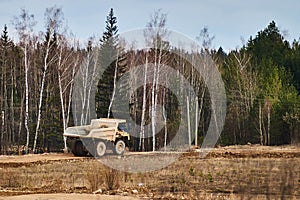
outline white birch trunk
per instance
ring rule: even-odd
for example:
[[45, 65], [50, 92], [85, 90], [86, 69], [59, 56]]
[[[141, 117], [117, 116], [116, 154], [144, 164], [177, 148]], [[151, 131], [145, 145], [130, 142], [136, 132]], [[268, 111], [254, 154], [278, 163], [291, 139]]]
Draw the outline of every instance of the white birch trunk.
[[[10, 105], [11, 119], [13, 123], [12, 124], [12, 139], [13, 141], [11, 142], [15, 143], [15, 125], [14, 121], [15, 123], [14, 107], [14, 87], [12, 87], [11, 92], [11, 100]], [[14, 85], [14, 81], [13, 70], [11, 70], [12, 78], [11, 76], [12, 82], [13, 86]]]
[[86, 118], [85, 111], [85, 107], [87, 103], [87, 96], [88, 80], [89, 74], [90, 56], [92, 56], [88, 52], [86, 64], [84, 68], [82, 70], [84, 71], [81, 71], [82, 75], [82, 86], [81, 101], [81, 112], [80, 125], [86, 125], [86, 121], [85, 116]]
[[22, 97], [21, 103], [20, 114], [19, 122], [18, 137], [18, 154], [21, 155], [20, 142], [21, 135], [23, 122], [23, 109], [25, 96], [23, 92]]
[[195, 120], [195, 146], [198, 146], [198, 111], [199, 113], [198, 109], [199, 111], [198, 106], [198, 97], [196, 97], [196, 103], [195, 101], [196, 105]]
[[[62, 56], [62, 46], [61, 46], [59, 55], [58, 60], [58, 70], [57, 68], [58, 75], [58, 79], [59, 89], [60, 97], [61, 107], [63, 122], [63, 133], [66, 130], [67, 126], [66, 121], [65, 110], [63, 94], [61, 75]], [[64, 152], [68, 151], [67, 150], [67, 148], [66, 137], [63, 137], [64, 143]]]
[[[87, 81], [88, 92], [86, 98], [86, 103], [87, 109], [85, 110], [87, 110], [85, 118], [85, 124], [89, 124], [88, 119], [90, 120], [90, 100], [91, 94], [93, 87], [94, 81], [95, 83], [97, 69], [98, 57], [99, 56], [95, 56], [96, 57], [94, 61], [93, 69], [91, 70], [93, 70], [91, 76], [88, 72]], [[88, 70], [87, 70], [89, 73], [89, 67], [88, 65]], [[91, 77], [91, 79], [88, 78]], [[93, 56], [95, 55], [91, 55]]]
[[47, 43], [46, 52], [46, 54], [44, 58], [44, 68], [41, 85], [40, 91], [39, 102], [38, 111], [37, 124], [35, 134], [33, 149], [33, 153], [35, 152], [36, 148], [36, 146], [38, 135], [40, 124], [41, 118], [41, 114], [42, 104], [44, 88], [45, 84], [45, 80], [47, 72], [48, 65], [47, 61], [49, 56], [50, 44], [51, 39], [49, 39]]
[[271, 109], [269, 105], [268, 109], [267, 118], [267, 144], [270, 145], [270, 132], [271, 118]]
[[156, 130], [156, 116], [157, 110], [158, 94], [159, 81], [160, 75], [160, 68], [162, 60], [162, 48], [159, 48], [160, 52], [159, 50], [158, 62], [156, 63], [157, 67], [156, 75], [155, 80], [156, 78], [155, 83], [155, 91], [154, 108], [154, 118], [153, 116], [154, 121], [152, 121], [154, 125], [154, 131], [152, 128], [153, 134], [153, 151], [155, 151], [156, 139], [155, 140]]
[[86, 62], [85, 70], [85, 74], [83, 76], [83, 92], [82, 99], [81, 103], [82, 101], [81, 114], [80, 125], [84, 125], [85, 123], [85, 115], [84, 117], [85, 111], [84, 113], [85, 108], [87, 95], [86, 94], [87, 85], [88, 69], [90, 58], [89, 54], [88, 56], [87, 63]]
[[[61, 109], [63, 121], [63, 132], [64, 132], [68, 125], [71, 106], [74, 77], [76, 72], [76, 67], [78, 63], [78, 56], [76, 57], [75, 62], [68, 60], [68, 59], [72, 57], [70, 53], [64, 56], [63, 55], [63, 47], [67, 44], [63, 43], [65, 42], [63, 37], [60, 46], [60, 50], [58, 56], [57, 72], [58, 78], [59, 93], [60, 97]], [[64, 143], [64, 152], [67, 152], [67, 146], [66, 137], [63, 137]], [[69, 94], [68, 99], [64, 99], [64, 95], [68, 87], [69, 87]], [[68, 73], [69, 68], [72, 67], [72, 71], [71, 76]], [[68, 82], [64, 83], [65, 79]], [[68, 65], [64, 64], [68, 63]], [[73, 116], [76, 117], [76, 115]]]
[[155, 151], [155, 131], [156, 131], [155, 127], [156, 119], [155, 102], [155, 94], [156, 90], [155, 92], [156, 78], [156, 67], [157, 67], [155, 63], [154, 67], [153, 78], [152, 88], [151, 103], [151, 117], [152, 133], [152, 144], [153, 146], [152, 151]]
[[147, 54], [146, 57], [146, 61], [145, 66], [144, 77], [143, 94], [143, 101], [142, 108], [141, 125], [140, 137], [139, 144], [139, 148], [143, 149], [142, 150], [142, 151], [146, 150], [144, 148], [144, 133], [145, 120], [146, 104], [146, 95], [147, 89], [146, 91], [147, 77], [148, 61]]
[[188, 145], [191, 146], [191, 131], [190, 116], [189, 101], [189, 96], [186, 97], [187, 111], [187, 119], [188, 123], [187, 121], [188, 125]]
[[258, 112], [259, 118], [259, 126], [260, 140], [260, 144], [263, 145], [263, 138], [262, 123], [262, 112], [261, 103], [259, 103], [259, 114]]
[[[38, 111], [37, 124], [35, 134], [34, 140], [33, 153], [35, 152], [36, 146], [38, 135], [40, 125], [41, 115], [42, 104], [43, 94], [45, 81], [46, 71], [43, 72], [42, 83], [40, 93], [39, 102]], [[44, 69], [45, 70], [48, 68]]]
[[27, 48], [27, 44], [25, 44], [24, 55], [25, 74], [25, 119], [24, 123], [26, 131], [26, 143], [25, 150], [27, 154], [29, 150], [29, 145], [30, 133], [28, 124], [29, 118], [29, 93], [28, 76], [28, 61]]
[[[76, 67], [78, 63], [78, 59], [77, 59], [73, 67], [72, 74], [72, 79], [70, 81], [71, 85], [70, 86], [69, 95], [68, 102], [67, 111], [66, 124], [70, 123], [69, 122], [71, 109], [72, 97], [73, 89], [74, 83], [73, 85], [75, 74], [76, 76]], [[74, 117], [75, 119], [77, 115], [75, 113]], [[74, 120], [77, 121], [77, 119]]]
[[163, 100], [163, 108], [162, 106], [163, 111], [164, 125], [165, 129], [164, 136], [164, 151], [168, 150], [167, 149], [167, 137], [168, 133], [167, 124], [167, 114], [165, 108], [166, 89], [164, 87]]
[[110, 117], [110, 114], [111, 110], [115, 95], [116, 89], [117, 74], [118, 66], [118, 57], [117, 55], [117, 60], [115, 64], [114, 75], [113, 87], [113, 91], [112, 95], [108, 109], [107, 119], [108, 118]]
[[[58, 74], [59, 90], [61, 103], [61, 107], [63, 122], [63, 131], [65, 131], [67, 127], [66, 120], [65, 108], [64, 103], [63, 93], [62, 90], [61, 75], [59, 72]], [[63, 137], [64, 141], [64, 150], [66, 153], [67, 148], [66, 137]]]

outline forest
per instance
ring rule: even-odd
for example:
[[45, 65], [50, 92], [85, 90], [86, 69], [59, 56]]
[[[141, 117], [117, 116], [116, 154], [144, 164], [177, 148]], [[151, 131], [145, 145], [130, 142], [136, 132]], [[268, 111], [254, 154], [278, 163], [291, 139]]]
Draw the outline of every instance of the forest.
[[[117, 116], [118, 110], [117, 96], [123, 96], [129, 104], [130, 115], [140, 129], [134, 131], [140, 135], [132, 136], [131, 151], [155, 151], [165, 149], [179, 129], [181, 114], [178, 97], [184, 97], [188, 121], [182, 124], [188, 134], [179, 136], [190, 145], [201, 146], [209, 126], [210, 119], [216, 114], [211, 105], [210, 93], [203, 79], [204, 74], [199, 74], [193, 67], [193, 61], [204, 60], [205, 56], [212, 58], [222, 76], [226, 93], [226, 116], [224, 126], [217, 144], [221, 145], [244, 144], [279, 145], [289, 144], [298, 145], [300, 137], [300, 40], [295, 38], [293, 42], [287, 41], [273, 20], [254, 36], [250, 36], [241, 48], [226, 52], [220, 47], [216, 49], [210, 47], [214, 37], [209, 35], [208, 28], [199, 27], [200, 33], [197, 39], [200, 46], [190, 52], [173, 47], [167, 39], [167, 15], [157, 10], [146, 24], [148, 42], [152, 48], [146, 49], [125, 48], [124, 41], [119, 37], [117, 18], [112, 8], [106, 17], [106, 26], [101, 38], [89, 37], [86, 46], [81, 45], [79, 39], [72, 35], [65, 22], [61, 8], [51, 7], [45, 10], [45, 29], [37, 33], [34, 30], [36, 23], [34, 15], [21, 8], [20, 14], [12, 19], [12, 26], [18, 35], [17, 40], [12, 40], [7, 25], [3, 25], [0, 42], [0, 154], [19, 154], [61, 151], [66, 148], [66, 142], [62, 134], [68, 126], [88, 124], [93, 115], [77, 115], [73, 95], [79, 91], [75, 83], [82, 83], [81, 87], [85, 87], [80, 99], [82, 107], [89, 111], [90, 94], [86, 94], [86, 89], [91, 89], [90, 81], [100, 78], [95, 91], [95, 109], [97, 118], [104, 117], [112, 118]], [[159, 84], [159, 79], [168, 79], [168, 72], [164, 71], [164, 65], [171, 66], [178, 74], [176, 83], [177, 93], [167, 87]], [[193, 87], [194, 95], [183, 89], [183, 82], [183, 78]], [[129, 76], [117, 90], [117, 82], [130, 70]], [[145, 82], [128, 96], [127, 91], [139, 84], [139, 79]], [[162, 122], [163, 128], [156, 134], [155, 120]], [[101, 71], [102, 76], [92, 73], [96, 66]], [[144, 127], [150, 124], [151, 129], [147, 131]], [[202, 63], [208, 67], [210, 63]], [[162, 117], [158, 119], [158, 111]], [[147, 72], [153, 76], [147, 77]]]

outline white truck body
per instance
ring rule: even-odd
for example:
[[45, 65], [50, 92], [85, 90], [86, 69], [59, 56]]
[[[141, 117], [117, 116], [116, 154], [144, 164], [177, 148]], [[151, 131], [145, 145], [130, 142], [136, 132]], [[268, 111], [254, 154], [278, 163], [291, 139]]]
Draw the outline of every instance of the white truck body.
[[[103, 147], [106, 151], [106, 147], [112, 147], [118, 155], [119, 154], [123, 153], [125, 149], [125, 143], [130, 140], [130, 135], [125, 131], [120, 128], [120, 125], [126, 123], [126, 120], [118, 119], [101, 118], [99, 119], [92, 119], [90, 125], [78, 126], [69, 127], [64, 131], [64, 136], [67, 137], [68, 145], [74, 154], [79, 156], [86, 155], [89, 151], [89, 153], [94, 154], [98, 156], [102, 156], [103, 152], [100, 153], [98, 148]], [[89, 147], [90, 149], [86, 148], [86, 145], [81, 142], [84, 141], [88, 141]], [[91, 152], [94, 148], [96, 152]], [[95, 146], [90, 146], [92, 144]], [[99, 145], [97, 144], [102, 143]]]

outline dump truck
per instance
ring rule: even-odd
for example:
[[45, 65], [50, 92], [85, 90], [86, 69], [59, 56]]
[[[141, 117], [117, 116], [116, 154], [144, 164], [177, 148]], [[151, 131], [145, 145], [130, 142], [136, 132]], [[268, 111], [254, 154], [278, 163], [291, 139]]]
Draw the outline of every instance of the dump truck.
[[67, 137], [67, 141], [68, 147], [72, 152], [76, 156], [85, 156], [89, 154], [98, 157], [105, 155], [107, 149], [111, 149], [115, 154], [119, 155], [123, 154], [130, 138], [130, 136], [127, 130], [126, 120], [122, 119], [99, 118], [101, 119], [92, 119], [90, 125], [77, 126], [69, 127], [65, 130], [63, 136]]

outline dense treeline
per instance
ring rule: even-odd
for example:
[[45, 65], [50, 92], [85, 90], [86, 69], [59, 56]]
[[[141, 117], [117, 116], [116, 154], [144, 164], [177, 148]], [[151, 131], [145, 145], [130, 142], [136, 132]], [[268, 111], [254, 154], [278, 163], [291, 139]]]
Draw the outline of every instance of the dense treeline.
[[[35, 23], [34, 16], [23, 9], [20, 15], [13, 20], [13, 25], [19, 36], [18, 41], [11, 40], [5, 24], [2, 32], [0, 42], [0, 107], [1, 111], [0, 128], [0, 149], [1, 154], [47, 151], [56, 151], [67, 147], [62, 134], [64, 129], [71, 125], [89, 123], [90, 118], [72, 116], [72, 96], [76, 74], [82, 73], [81, 84], [92, 87], [84, 82], [99, 77], [84, 70], [91, 70], [96, 66], [104, 70], [98, 84], [95, 99], [97, 117], [114, 117], [118, 112], [117, 92], [124, 92], [123, 96], [128, 99], [131, 117], [140, 127], [131, 127], [138, 135], [132, 139], [132, 150], [157, 150], [166, 148], [178, 130], [181, 110], [186, 110], [188, 120], [183, 126], [188, 134], [180, 136], [180, 140], [189, 145], [194, 144], [200, 145], [204, 138], [211, 118], [216, 113], [211, 109], [210, 94], [202, 78], [206, 74], [197, 74], [191, 62], [199, 60], [201, 64], [210, 67], [210, 63], [206, 63], [204, 58], [208, 53], [217, 65], [224, 81], [226, 92], [227, 113], [224, 127], [219, 141], [220, 145], [255, 143], [266, 145], [299, 144], [300, 106], [300, 43], [296, 40], [289, 44], [273, 21], [254, 37], [250, 37], [244, 47], [225, 53], [221, 47], [217, 50], [209, 49], [213, 38], [208, 35], [207, 29], [202, 30], [199, 38], [203, 48], [196, 48], [191, 52], [172, 47], [168, 41], [166, 25], [166, 15], [156, 11], [146, 26], [147, 42], [153, 47], [145, 50], [125, 49], [124, 41], [118, 38], [117, 20], [112, 9], [107, 17], [105, 31], [98, 43], [96, 39], [90, 38], [86, 47], [80, 46], [78, 41], [65, 28], [62, 10], [53, 6], [45, 11], [45, 31], [37, 34], [33, 30]], [[170, 79], [164, 65], [171, 66], [177, 73], [173, 78], [176, 82], [177, 93], [159, 84], [161, 79]], [[130, 79], [121, 85], [121, 89], [116, 88], [117, 83], [125, 73], [130, 71]], [[183, 79], [186, 79], [193, 88], [197, 98], [193, 98], [192, 91], [183, 90]], [[140, 80], [144, 83], [129, 96], [126, 92], [138, 85]], [[178, 97], [185, 97], [185, 108], [180, 108]], [[159, 131], [155, 125], [158, 120], [164, 125]], [[148, 130], [143, 129], [145, 125], [150, 125]], [[87, 94], [82, 101], [89, 99]], [[82, 105], [89, 106], [85, 101]], [[83, 77], [86, 73], [90, 77]]]
[[292, 44], [285, 40], [273, 20], [264, 30], [259, 32], [254, 38], [251, 37], [245, 46], [238, 50], [230, 52], [227, 56], [217, 51], [217, 56], [222, 57], [223, 78], [226, 84], [228, 95], [228, 111], [226, 127], [224, 131], [224, 139], [228, 137], [230, 143], [245, 143], [249, 142], [258, 143], [266, 145], [272, 145], [293, 143], [295, 144], [299, 142], [299, 110], [300, 106], [299, 91], [299, 57], [299, 42], [295, 40]]

